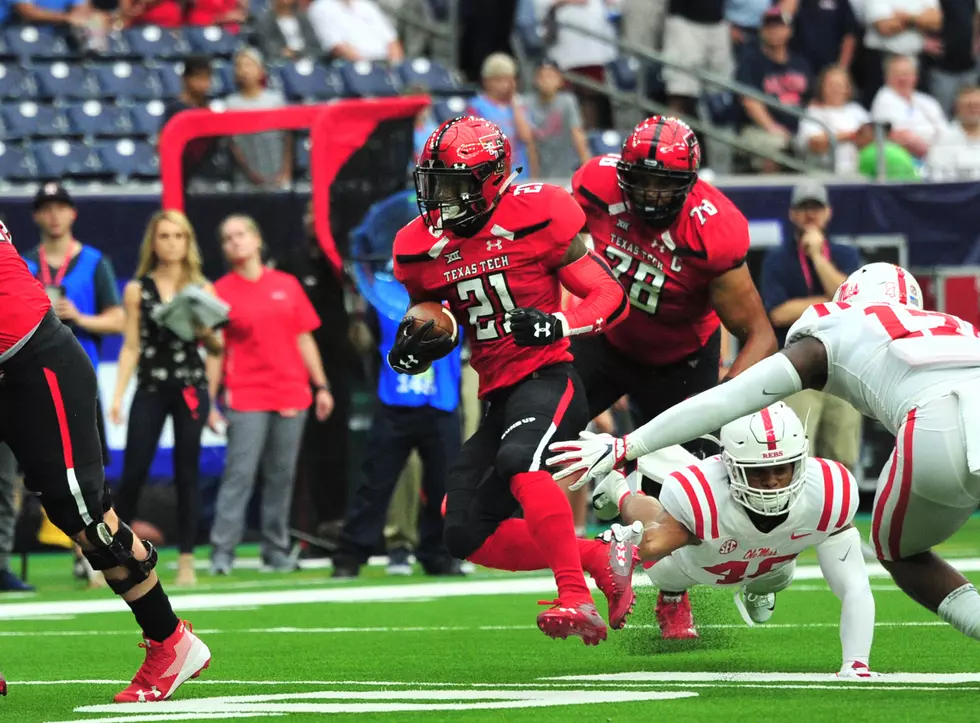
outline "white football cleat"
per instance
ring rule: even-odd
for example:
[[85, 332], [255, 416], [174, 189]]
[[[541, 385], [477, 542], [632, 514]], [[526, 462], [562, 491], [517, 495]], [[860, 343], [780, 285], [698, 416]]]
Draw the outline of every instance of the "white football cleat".
[[740, 591], [735, 594], [735, 603], [744, 621], [750, 626], [767, 622], [772, 616], [775, 605], [775, 593], [759, 594], [744, 591]]
[[837, 677], [842, 679], [863, 680], [880, 677], [880, 674], [874, 672], [869, 669], [868, 665], [860, 661], [852, 661], [854, 662], [845, 663], [837, 674]]

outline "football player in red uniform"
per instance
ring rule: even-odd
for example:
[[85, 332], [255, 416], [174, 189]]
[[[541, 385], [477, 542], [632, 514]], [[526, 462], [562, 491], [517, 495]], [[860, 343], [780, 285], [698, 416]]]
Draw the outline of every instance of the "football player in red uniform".
[[572, 344], [576, 367], [586, 387], [592, 417], [598, 415], [627, 393], [645, 422], [675, 404], [718, 383], [721, 324], [739, 340], [741, 348], [727, 376], [731, 377], [777, 350], [777, 341], [745, 262], [749, 246], [748, 223], [742, 214], [723, 193], [699, 178], [700, 148], [692, 129], [675, 118], [654, 116], [639, 124], [625, 140], [621, 154], [595, 157], [573, 176], [573, 194], [585, 210], [596, 251], [605, 258], [628, 291], [632, 310], [628, 319], [602, 336], [576, 338]]
[[39, 493], [48, 518], [81, 546], [92, 568], [103, 571], [109, 587], [129, 605], [143, 632], [147, 657], [130, 685], [114, 697], [117, 702], [146, 702], [168, 699], [177, 688], [209, 665], [210, 649], [176, 616], [155, 572], [157, 553], [149, 542], [141, 541], [112, 509], [104, 474], [102, 446], [96, 415], [96, 375], [88, 356], [70, 330], [55, 315], [44, 287], [33, 277], [13, 245], [8, 229], [0, 222], [0, 410], [0, 439], [8, 444], [23, 470], [30, 490]]
[[[480, 376], [480, 395], [490, 406], [478, 430], [464, 445], [449, 479], [445, 510], [445, 543], [452, 556], [497, 569], [522, 570], [549, 568], [555, 573], [559, 599], [538, 617], [538, 627], [550, 637], [578, 636], [591, 645], [606, 638], [606, 626], [596, 610], [581, 570], [589, 571], [609, 600], [611, 625], [620, 628], [632, 606], [632, 554], [620, 561], [604, 542], [576, 540], [569, 502], [542, 463], [542, 455], [550, 440], [572, 438], [588, 421], [587, 404], [581, 383], [571, 364], [570, 337], [599, 333], [623, 320], [629, 312], [624, 290], [603, 260], [588, 248], [584, 211], [563, 188], [539, 183], [512, 186], [510, 143], [497, 126], [481, 118], [463, 117], [444, 122], [426, 141], [415, 175], [420, 216], [401, 230], [394, 241], [394, 272], [408, 290], [413, 303], [445, 300], [472, 347], [471, 364]], [[433, 321], [412, 332], [412, 320], [405, 318], [387, 361], [398, 373], [418, 374], [454, 347], [455, 337], [426, 338]], [[560, 312], [562, 286], [584, 300], [573, 311]], [[522, 508], [525, 519], [512, 518]]]

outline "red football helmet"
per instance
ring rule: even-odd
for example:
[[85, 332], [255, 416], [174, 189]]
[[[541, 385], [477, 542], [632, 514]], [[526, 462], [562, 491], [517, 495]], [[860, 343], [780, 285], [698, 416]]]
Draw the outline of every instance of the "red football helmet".
[[511, 157], [511, 144], [498, 126], [482, 118], [469, 116], [455, 118], [442, 123], [429, 137], [421, 154], [414, 174], [419, 210], [427, 225], [433, 228], [459, 230], [463, 227], [469, 226], [492, 210], [505, 187], [504, 182], [510, 173]]
[[678, 119], [658, 115], [647, 119], [635, 127], [623, 143], [620, 160], [617, 164], [618, 181], [627, 207], [636, 215], [648, 221], [669, 224], [679, 212], [696, 181], [701, 157], [699, 143], [691, 128]]

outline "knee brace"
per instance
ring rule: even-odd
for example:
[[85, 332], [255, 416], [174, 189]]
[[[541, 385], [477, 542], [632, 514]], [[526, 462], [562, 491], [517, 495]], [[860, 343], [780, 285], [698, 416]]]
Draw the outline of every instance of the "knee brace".
[[132, 552], [134, 533], [128, 525], [120, 520], [117, 532], [113, 535], [107, 524], [102, 520], [94, 522], [85, 529], [85, 537], [94, 549], [83, 550], [83, 554], [95, 570], [105, 570], [122, 566], [128, 573], [126, 578], [119, 580], [105, 580], [116, 595], [122, 595], [148, 578], [158, 561], [158, 555], [152, 544], [145, 540], [141, 541], [148, 551], [147, 557], [142, 560], [136, 559]]

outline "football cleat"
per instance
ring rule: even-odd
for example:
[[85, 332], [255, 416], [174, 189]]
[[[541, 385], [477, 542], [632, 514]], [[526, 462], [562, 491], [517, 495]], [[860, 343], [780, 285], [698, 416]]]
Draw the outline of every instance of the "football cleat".
[[616, 535], [607, 540], [597, 540], [591, 543], [589, 550], [582, 557], [583, 568], [588, 572], [608, 601], [609, 626], [615, 630], [622, 629], [633, 610], [635, 602], [635, 595], [632, 585], [632, 573], [637, 561], [636, 548], [631, 535]]
[[209, 667], [211, 654], [207, 646], [193, 634], [189, 623], [181, 621], [173, 634], [161, 643], [146, 639], [139, 645], [147, 651], [144, 661], [130, 685], [114, 697], [115, 702], [124, 703], [161, 701], [170, 698], [177, 688], [190, 678], [198, 677], [203, 670]]
[[586, 645], [596, 645], [607, 638], [607, 627], [593, 603], [585, 602], [573, 607], [564, 605], [558, 600], [551, 601], [539, 601], [539, 604], [553, 606], [548, 610], [539, 614], [537, 618], [537, 624], [540, 630], [550, 637], [564, 639], [570, 636], [580, 637]]
[[695, 627], [688, 594], [685, 590], [679, 597], [673, 596], [665, 596], [663, 592], [659, 593], [656, 603], [655, 612], [662, 639], [675, 640], [696, 639], [700, 637]]
[[5, 679], [0, 672], [0, 695], [5, 696], [7, 695], [7, 684]]
[[852, 679], [861, 680], [875, 678], [879, 677], [879, 674], [870, 670], [867, 664], [860, 661], [852, 661], [854, 662], [845, 663], [837, 674], [837, 678], [848, 679]]
[[764, 624], [772, 617], [775, 605], [775, 593], [761, 594], [741, 591], [735, 593], [735, 604], [747, 625]]

